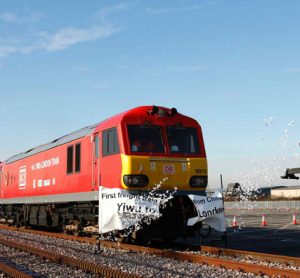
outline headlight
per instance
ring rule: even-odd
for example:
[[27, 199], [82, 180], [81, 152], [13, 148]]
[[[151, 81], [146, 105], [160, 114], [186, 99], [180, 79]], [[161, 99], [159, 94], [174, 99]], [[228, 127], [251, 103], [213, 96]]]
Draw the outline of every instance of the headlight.
[[208, 177], [206, 176], [193, 176], [192, 178], [191, 176], [190, 182], [190, 186], [193, 187], [206, 187], [208, 182]]
[[123, 180], [126, 186], [139, 187], [146, 186], [149, 182], [149, 180], [147, 176], [145, 175], [125, 175], [124, 177], [123, 175]]

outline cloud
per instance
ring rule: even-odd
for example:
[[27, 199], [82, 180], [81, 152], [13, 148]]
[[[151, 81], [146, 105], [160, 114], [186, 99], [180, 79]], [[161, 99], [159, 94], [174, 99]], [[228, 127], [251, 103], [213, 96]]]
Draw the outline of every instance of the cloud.
[[[16, 53], [27, 55], [39, 51], [53, 52], [67, 49], [80, 43], [95, 41], [108, 37], [119, 32], [122, 29], [114, 24], [102, 21], [98, 23], [94, 20], [93, 23], [84, 27], [78, 27], [68, 26], [52, 31], [38, 29], [40, 25], [35, 24], [42, 16], [42, 14], [26, 9], [20, 11], [10, 12], [0, 12], [0, 21], [11, 24], [18, 24], [24, 26], [25, 31], [21, 33], [19, 32], [17, 37], [13, 37], [10, 35], [6, 39], [3, 35], [0, 39], [0, 59], [2, 59]], [[102, 16], [121, 10], [126, 9], [127, 5], [123, 4], [111, 6], [106, 7], [95, 16], [94, 19], [102, 14]]]
[[96, 18], [100, 18], [101, 20], [105, 20], [106, 17], [113, 13], [120, 12], [125, 10], [128, 9], [128, 4], [123, 3], [119, 3], [119, 4], [114, 5], [101, 8], [96, 14], [95, 16]]
[[1, 21], [8, 24], [18, 24], [31, 23], [38, 22], [42, 16], [42, 14], [37, 12], [35, 12], [28, 10], [21, 10], [23, 11], [11, 12], [6, 12], [0, 13], [0, 21]]
[[150, 14], [158, 16], [163, 15], [179, 13], [185, 12], [196, 11], [205, 8], [205, 7], [219, 4], [223, 1], [221, 0], [212, 0], [208, 1], [204, 1], [201, 3], [194, 5], [179, 7], [173, 7], [153, 8], [148, 8], [147, 11]]
[[0, 45], [0, 58], [3, 58], [12, 54], [18, 51], [18, 50], [15, 46], [5, 45]]
[[95, 41], [112, 35], [120, 31], [122, 29], [110, 24], [98, 26], [93, 26], [86, 28], [78, 28], [70, 27], [62, 28], [53, 34], [50, 34], [46, 32], [41, 32], [37, 33], [30, 38], [31, 44], [25, 45], [20, 45], [20, 43], [15, 43], [0, 45], [0, 59], [16, 53], [29, 54], [34, 52], [43, 50], [49, 52], [59, 51], [64, 50], [68, 48], [77, 44], [89, 41]]
[[41, 47], [47, 51], [54, 51], [63, 50], [68, 48], [76, 44], [89, 41], [94, 41], [102, 38], [107, 37], [120, 31], [120, 29], [112, 25], [106, 25], [102, 26], [94, 26], [87, 28], [79, 28], [77, 29], [72, 27], [62, 28], [52, 35], [45, 33], [40, 33], [44, 40]]
[[16, 22], [18, 17], [17, 18], [17, 14], [9, 12], [4, 12], [6, 13], [1, 13], [0, 16], [0, 20], [6, 23], [12, 23]]

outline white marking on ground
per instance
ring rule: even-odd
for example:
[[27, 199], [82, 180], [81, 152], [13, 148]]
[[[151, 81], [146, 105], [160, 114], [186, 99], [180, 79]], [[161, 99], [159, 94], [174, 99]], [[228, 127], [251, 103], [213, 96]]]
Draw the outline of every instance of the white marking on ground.
[[281, 231], [279, 230], [283, 230], [292, 224], [293, 223], [290, 223], [286, 225], [277, 229], [280, 229], [276, 231], [273, 233], [275, 234], [279, 232]]

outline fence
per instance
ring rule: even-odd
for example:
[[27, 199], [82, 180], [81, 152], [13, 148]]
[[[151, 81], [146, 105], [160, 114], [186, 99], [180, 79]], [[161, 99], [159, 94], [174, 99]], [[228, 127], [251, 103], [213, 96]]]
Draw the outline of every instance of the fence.
[[225, 209], [275, 209], [286, 208], [295, 209], [300, 208], [300, 201], [298, 200], [285, 200], [287, 201], [281, 200], [283, 201], [238, 201], [232, 202], [234, 201], [226, 202], [224, 203], [225, 207]]

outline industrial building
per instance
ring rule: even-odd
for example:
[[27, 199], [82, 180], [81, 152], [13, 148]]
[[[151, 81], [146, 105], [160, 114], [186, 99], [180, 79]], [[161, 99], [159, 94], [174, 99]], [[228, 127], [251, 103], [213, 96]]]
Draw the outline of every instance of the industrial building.
[[292, 187], [275, 188], [271, 189], [271, 198], [287, 198], [291, 199], [296, 198], [300, 198], [300, 186], [290, 186]]

